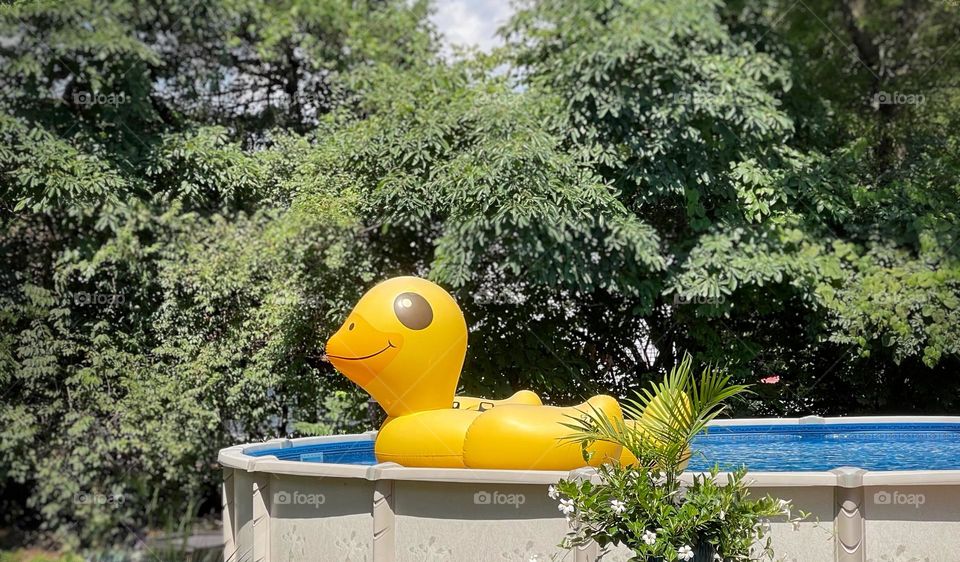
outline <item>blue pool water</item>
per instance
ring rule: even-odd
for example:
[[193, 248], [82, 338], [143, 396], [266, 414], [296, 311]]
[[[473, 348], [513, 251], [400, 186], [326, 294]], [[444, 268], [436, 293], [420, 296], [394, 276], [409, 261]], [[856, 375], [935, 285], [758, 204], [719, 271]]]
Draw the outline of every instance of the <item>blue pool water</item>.
[[[844, 466], [853, 466], [876, 471], [905, 470], [937, 470], [960, 469], [960, 424], [913, 423], [909, 424], [846, 424], [762, 425], [715, 427], [694, 441], [690, 470], [705, 470], [717, 464], [724, 470], [745, 465], [751, 471], [822, 471]], [[321, 444], [269, 449], [247, 453], [254, 457], [275, 456], [282, 460], [362, 465], [376, 464], [372, 440], [327, 442]]]
[[843, 466], [853, 466], [875, 471], [910, 470], [937, 470], [960, 469], [960, 424], [913, 423], [909, 424], [840, 424], [772, 425], [713, 427], [707, 434], [699, 436], [694, 443], [694, 455], [690, 463], [690, 470], [704, 470], [718, 463], [724, 470], [744, 465], [751, 471], [824, 471]]

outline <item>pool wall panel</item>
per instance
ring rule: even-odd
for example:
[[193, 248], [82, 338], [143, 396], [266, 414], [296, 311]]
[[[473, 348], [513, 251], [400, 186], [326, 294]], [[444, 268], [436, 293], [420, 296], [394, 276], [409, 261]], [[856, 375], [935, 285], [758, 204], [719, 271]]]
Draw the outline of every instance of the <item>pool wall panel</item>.
[[556, 503], [546, 496], [546, 486], [460, 484], [456, 483], [403, 481], [396, 483], [396, 514], [397, 560], [401, 562], [423, 560], [547, 560], [555, 554], [565, 554], [556, 545], [566, 532], [566, 522], [559, 514]]
[[941, 560], [960, 560], [960, 486], [865, 486], [865, 531], [867, 559], [880, 561]]
[[266, 500], [268, 532], [264, 534], [270, 562], [282, 561], [335, 560], [352, 561], [370, 560], [373, 549], [373, 518], [372, 511], [373, 483], [367, 480], [335, 478], [315, 478], [296, 476], [279, 475], [271, 478]]
[[796, 526], [781, 519], [770, 522], [769, 535], [775, 548], [776, 559], [786, 562], [808, 562], [829, 561], [835, 559], [835, 524], [836, 508], [834, 487], [751, 487], [750, 492], [753, 497], [762, 497], [768, 494], [775, 498], [791, 500], [796, 512], [803, 511], [810, 513], [810, 518]]

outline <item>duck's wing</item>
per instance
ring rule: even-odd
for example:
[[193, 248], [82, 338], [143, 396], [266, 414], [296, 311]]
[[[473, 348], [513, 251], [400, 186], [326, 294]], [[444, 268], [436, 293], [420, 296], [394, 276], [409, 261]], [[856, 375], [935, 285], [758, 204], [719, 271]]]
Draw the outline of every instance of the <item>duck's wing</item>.
[[[561, 407], [508, 404], [492, 408], [480, 414], [469, 427], [464, 445], [464, 464], [471, 468], [533, 470], [554, 470], [567, 471], [587, 465], [580, 444], [567, 440], [573, 432], [568, 426], [574, 418], [598, 411], [610, 419], [622, 419], [622, 413], [616, 400], [608, 396], [597, 396], [576, 407]], [[620, 459], [621, 446], [605, 442], [596, 442], [587, 447], [591, 455], [589, 464], [595, 466], [607, 461]]]
[[394, 462], [404, 466], [413, 467], [464, 468], [463, 449], [466, 434], [469, 427], [481, 414], [480, 412], [449, 409], [423, 411], [393, 418], [384, 423], [377, 435], [375, 446], [375, 452], [378, 462]]

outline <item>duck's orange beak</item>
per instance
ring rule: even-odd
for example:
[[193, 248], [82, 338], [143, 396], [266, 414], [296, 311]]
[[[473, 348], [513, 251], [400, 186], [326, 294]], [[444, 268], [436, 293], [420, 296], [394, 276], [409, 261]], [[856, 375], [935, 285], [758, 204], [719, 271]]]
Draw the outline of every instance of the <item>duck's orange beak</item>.
[[352, 381], [368, 391], [367, 385], [398, 355], [403, 343], [402, 334], [382, 332], [376, 329], [355, 312], [349, 316], [339, 330], [328, 340], [325, 350], [326, 357], [334, 366], [339, 371]]

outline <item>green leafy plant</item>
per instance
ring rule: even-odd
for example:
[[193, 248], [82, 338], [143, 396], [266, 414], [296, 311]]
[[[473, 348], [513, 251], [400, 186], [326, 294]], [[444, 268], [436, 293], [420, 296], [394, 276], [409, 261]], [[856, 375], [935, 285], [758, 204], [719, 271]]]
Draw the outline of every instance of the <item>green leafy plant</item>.
[[624, 412], [635, 420], [612, 420], [596, 410], [565, 425], [577, 431], [569, 440], [585, 446], [597, 441], [616, 443], [630, 451], [638, 459], [634, 465], [606, 464], [599, 468], [594, 478], [579, 480], [562, 480], [549, 491], [572, 526], [561, 546], [573, 548], [595, 540], [602, 548], [620, 544], [632, 550], [636, 561], [652, 562], [670, 560], [705, 562], [717, 560], [752, 560], [759, 556], [774, 557], [770, 541], [766, 533], [766, 524], [771, 517], [783, 517], [798, 524], [807, 514], [792, 515], [790, 502], [767, 496], [753, 500], [745, 483], [746, 468], [722, 474], [716, 466], [708, 474], [683, 474], [694, 437], [707, 430], [708, 423], [726, 410], [726, 400], [748, 391], [746, 386], [730, 384], [730, 376], [708, 365], [697, 380], [692, 375], [693, 358], [687, 353], [662, 381], [637, 393], [636, 400], [624, 400]]
[[566, 425], [577, 432], [568, 440], [585, 445], [597, 441], [605, 441], [621, 445], [636, 457], [639, 466], [660, 469], [669, 475], [681, 472], [689, 457], [690, 445], [695, 437], [706, 430], [708, 424], [727, 408], [726, 400], [749, 391], [747, 385], [730, 384], [731, 376], [711, 366], [705, 367], [697, 380], [692, 375], [693, 357], [686, 353], [682, 360], [658, 383], [651, 383], [650, 387], [636, 392], [636, 399], [626, 399], [621, 402], [627, 420], [612, 420], [595, 411]]

